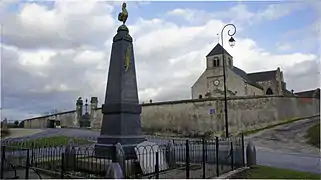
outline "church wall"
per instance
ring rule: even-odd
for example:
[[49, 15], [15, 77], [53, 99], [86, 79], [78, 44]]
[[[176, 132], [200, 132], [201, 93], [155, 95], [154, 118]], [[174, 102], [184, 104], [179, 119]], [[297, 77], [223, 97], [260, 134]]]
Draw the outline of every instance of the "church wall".
[[277, 81], [270, 80], [268, 81], [261, 81], [256, 83], [260, 85], [264, 88], [264, 95], [269, 87], [270, 88], [271, 88], [273, 92], [273, 95], [278, 95], [279, 92], [278, 85]]
[[200, 94], [204, 97], [205, 95], [206, 90], [207, 92], [207, 81], [206, 77], [207, 71], [204, 71], [203, 73], [195, 83], [192, 87], [191, 89], [192, 91], [192, 99], [198, 99], [198, 98]]
[[[223, 56], [221, 55], [213, 55], [215, 56], [210, 56], [206, 58], [206, 62], [207, 68], [213, 68], [214, 66], [214, 58], [219, 58], [219, 65], [222, 66], [223, 66], [223, 59], [222, 61]], [[226, 61], [226, 66], [228, 67], [233, 66], [233, 57], [229, 56], [230, 55], [225, 54], [224, 57]], [[229, 64], [229, 57], [231, 60], [231, 64]]]
[[[205, 98], [205, 94], [209, 91], [211, 92], [211, 97], [221, 97], [224, 95], [220, 92], [213, 91], [218, 88], [218, 89], [222, 90], [224, 89], [223, 78], [223, 72], [222, 65], [223, 67], [222, 55], [216, 55], [214, 56], [207, 57], [207, 64], [206, 62], [207, 67], [203, 74], [202, 74], [192, 87], [192, 99], [198, 99], [200, 94], [204, 98]], [[225, 54], [225, 58], [227, 67], [233, 65], [233, 62], [232, 57]], [[214, 60], [215, 56], [219, 58], [219, 62], [221, 67], [213, 67], [214, 65]], [[220, 82], [218, 86], [215, 86], [214, 83], [215, 80], [219, 80], [219, 82]], [[231, 60], [231, 64], [229, 64], [229, 57]]]
[[[157, 132], [192, 134], [198, 133], [213, 132], [221, 135], [224, 131], [224, 103], [223, 98], [210, 98], [212, 99], [193, 100], [189, 100], [155, 103], [147, 104], [143, 104], [141, 118], [143, 129], [146, 131], [159, 131]], [[237, 133], [246, 130], [254, 129], [277, 123], [281, 121], [290, 120], [294, 118], [305, 117], [320, 114], [320, 103], [318, 99], [292, 97], [270, 96], [257, 96], [255, 97], [237, 97], [229, 98], [228, 103], [229, 122], [230, 132]], [[25, 128], [46, 128], [46, 120], [52, 118], [52, 115], [25, 120]], [[56, 119], [61, 120], [61, 125], [67, 127], [73, 127], [72, 119], [76, 115], [74, 111], [58, 114]], [[101, 125], [102, 117], [101, 107], [95, 111], [96, 115], [96, 119], [93, 125], [92, 129], [99, 129]], [[211, 109], [214, 109], [214, 114], [210, 114]]]
[[243, 78], [242, 78], [236, 74], [231, 70], [228, 68], [226, 72], [227, 76], [227, 89], [233, 91], [234, 93], [236, 92], [235, 96], [246, 96], [245, 91], [245, 86]]
[[[223, 94], [213, 92], [213, 90], [217, 88], [222, 90], [224, 88], [223, 85], [223, 72], [222, 68], [216, 68], [214, 69], [206, 69], [205, 71], [200, 77], [197, 81], [192, 87], [192, 99], [199, 99], [199, 95], [202, 95], [203, 98], [205, 98], [205, 94], [209, 91], [211, 91], [211, 95], [212, 97], [223, 96]], [[220, 82], [218, 86], [214, 86], [214, 82], [215, 80], [219, 80], [219, 82]]]
[[252, 85], [248, 84], [246, 84], [247, 88], [247, 93], [244, 95], [248, 96], [252, 96], [250, 95], [257, 96], [261, 96], [265, 94], [265, 91]]
[[[201, 94], [203, 98], [206, 98], [205, 95], [209, 90], [211, 93], [211, 97], [223, 97], [224, 95], [223, 93], [214, 91], [217, 87], [219, 89], [223, 92], [224, 87], [223, 70], [222, 68], [215, 68], [213, 69], [208, 69], [204, 72], [193, 86], [192, 89], [192, 99], [198, 99], [199, 95]], [[227, 82], [227, 86], [226, 84], [227, 89], [236, 92], [235, 96], [239, 96], [258, 95], [264, 95], [265, 91], [263, 93], [263, 90], [249, 84], [247, 86], [247, 93], [246, 93], [244, 80], [239, 76], [234, 73], [233, 71], [228, 68], [227, 68], [226, 72]], [[215, 86], [214, 83], [215, 80], [217, 80], [220, 82], [218, 86]], [[227, 96], [230, 96], [229, 92]]]

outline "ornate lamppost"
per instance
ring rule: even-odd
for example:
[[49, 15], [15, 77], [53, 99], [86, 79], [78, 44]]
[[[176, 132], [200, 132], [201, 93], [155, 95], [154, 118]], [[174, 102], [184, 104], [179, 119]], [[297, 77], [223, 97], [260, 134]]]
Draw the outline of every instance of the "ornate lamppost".
[[224, 52], [223, 37], [223, 33], [225, 28], [229, 26], [232, 26], [234, 31], [228, 30], [228, 34], [231, 38], [229, 39], [229, 43], [231, 47], [234, 47], [235, 43], [233, 36], [236, 32], [236, 28], [234, 24], [226, 24], [223, 28], [221, 32], [221, 43], [223, 48], [222, 49], [223, 67], [223, 72], [224, 90], [224, 104], [225, 122], [225, 131], [227, 139], [229, 137], [228, 122], [228, 114], [227, 101], [227, 97], [226, 80], [226, 64]]

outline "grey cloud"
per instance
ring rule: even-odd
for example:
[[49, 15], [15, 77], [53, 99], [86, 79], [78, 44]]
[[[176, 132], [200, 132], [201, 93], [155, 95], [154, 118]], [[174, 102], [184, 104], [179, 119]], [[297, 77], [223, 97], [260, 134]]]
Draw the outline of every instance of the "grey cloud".
[[[294, 66], [284, 71], [284, 76], [286, 83], [287, 81], [287, 86], [289, 90], [293, 89], [295, 92], [313, 89], [318, 88], [320, 88], [320, 60], [319, 58], [313, 61], [306, 61], [292, 65]], [[300, 69], [299, 71], [296, 69]]]
[[186, 99], [190, 99], [191, 97], [191, 87], [194, 82], [191, 81], [191, 76], [188, 76], [181, 79], [173, 81], [172, 82], [170, 85], [164, 86], [164, 90], [162, 91], [154, 97], [154, 102], [157, 101], [169, 101]]
[[[2, 109], [11, 109], [28, 112], [41, 113], [49, 110], [53, 108], [60, 110], [69, 110], [74, 108], [74, 103], [76, 98], [81, 95], [90, 95], [91, 89], [92, 87], [88, 86], [88, 79], [85, 79], [86, 72], [91, 71], [93, 68], [87, 65], [86, 66], [77, 64], [70, 60], [76, 55], [74, 54], [66, 56], [59, 54], [51, 58], [53, 65], [45, 71], [47, 77], [42, 77], [36, 76], [32, 73], [28, 72], [28, 70], [17, 62], [17, 58], [18, 56], [15, 51], [4, 48], [2, 54], [2, 66], [1, 75], [2, 85]], [[57, 86], [62, 82], [73, 89], [64, 91], [51, 90], [47, 91], [43, 88], [47, 85]]]
[[22, 22], [17, 16], [8, 12], [0, 19], [2, 23], [3, 27], [3, 32], [2, 34], [3, 40], [7, 45], [11, 45], [16, 46], [20, 48], [27, 49], [31, 49], [40, 48], [61, 49], [76, 48], [85, 45], [98, 46], [102, 46], [105, 41], [115, 29], [114, 26], [115, 26], [114, 19], [110, 16], [106, 16], [104, 20], [102, 16], [98, 17], [92, 16], [72, 16], [65, 19], [61, 19], [63, 25], [59, 26], [55, 29], [43, 29], [48, 27], [42, 27], [35, 24], [31, 25], [27, 25]]

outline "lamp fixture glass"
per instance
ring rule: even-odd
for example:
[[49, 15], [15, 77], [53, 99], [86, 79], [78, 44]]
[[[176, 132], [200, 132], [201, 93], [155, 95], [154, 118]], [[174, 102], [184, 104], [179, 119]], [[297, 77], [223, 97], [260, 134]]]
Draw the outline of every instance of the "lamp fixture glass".
[[229, 40], [229, 45], [232, 47], [236, 46], [235, 45], [235, 41], [233, 37], [232, 36]]

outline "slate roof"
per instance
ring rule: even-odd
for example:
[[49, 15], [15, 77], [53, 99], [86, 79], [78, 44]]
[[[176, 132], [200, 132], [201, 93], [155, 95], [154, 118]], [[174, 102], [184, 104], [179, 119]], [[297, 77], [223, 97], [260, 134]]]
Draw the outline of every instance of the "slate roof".
[[223, 50], [225, 55], [226, 54], [230, 56], [232, 56], [218, 43], [210, 52], [206, 57], [215, 55], [219, 55], [222, 54]]
[[234, 66], [232, 69], [232, 71], [236, 74], [240, 76], [249, 84], [256, 87], [262, 89], [263, 91], [263, 87], [255, 82], [249, 78], [248, 79], [248, 74], [242, 70]]
[[247, 74], [248, 78], [252, 80], [253, 82], [266, 81], [276, 79], [276, 72], [278, 71], [274, 70], [272, 71], [265, 71], [261, 72], [249, 73]]
[[[320, 89], [318, 88], [314, 90], [304, 91], [296, 93], [294, 94], [300, 97], [315, 97], [319, 99], [320, 99]], [[316, 93], [316, 94], [313, 93], [317, 92]], [[316, 96], [313, 96], [314, 95]]]

